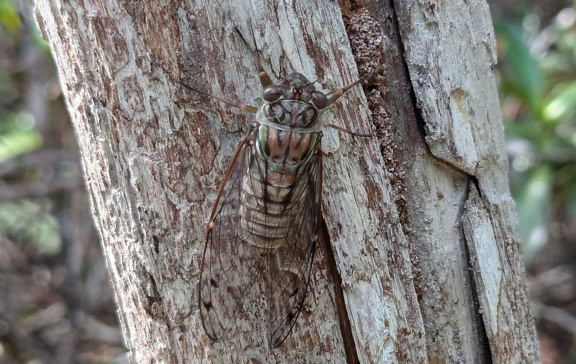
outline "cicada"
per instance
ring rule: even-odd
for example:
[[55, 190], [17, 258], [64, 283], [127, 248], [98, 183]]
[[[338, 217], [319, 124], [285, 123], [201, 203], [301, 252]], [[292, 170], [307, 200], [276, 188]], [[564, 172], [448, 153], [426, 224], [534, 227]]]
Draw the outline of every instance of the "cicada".
[[310, 281], [312, 265], [320, 232], [322, 189], [322, 131], [326, 126], [356, 136], [364, 136], [322, 121], [320, 115], [348, 90], [362, 81], [357, 81], [345, 87], [326, 94], [315, 89], [314, 83], [298, 72], [274, 84], [266, 72], [260, 72], [260, 79], [263, 89], [261, 106], [237, 105], [217, 96], [208, 95], [227, 104], [255, 114], [256, 124], [240, 142], [224, 177], [208, 222], [198, 292], [200, 317], [207, 336], [213, 341], [221, 340], [234, 324], [254, 284], [264, 284], [268, 341], [272, 347], [278, 347], [289, 335], [303, 306]]

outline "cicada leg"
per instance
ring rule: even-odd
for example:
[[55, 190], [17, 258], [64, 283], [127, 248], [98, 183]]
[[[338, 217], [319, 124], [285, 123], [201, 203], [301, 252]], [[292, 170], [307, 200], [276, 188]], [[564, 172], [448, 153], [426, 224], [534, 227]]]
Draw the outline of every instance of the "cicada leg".
[[355, 137], [371, 137], [374, 135], [368, 134], [360, 134], [338, 126], [330, 123], [324, 123], [324, 126], [327, 127], [332, 128], [341, 132], [343, 132], [351, 135]]
[[[329, 93], [327, 96], [327, 103], [325, 108], [327, 108], [333, 104], [347, 91], [353, 87], [371, 78], [372, 74], [364, 77], [342, 88]], [[324, 126], [349, 134], [356, 137], [371, 137], [374, 135], [366, 134], [362, 134], [356, 133], [352, 131], [338, 126], [330, 123], [324, 123]]]
[[190, 90], [201, 94], [210, 97], [226, 104], [232, 107], [235, 107], [243, 111], [252, 113], [256, 113], [258, 110], [258, 108], [247, 104], [236, 104], [229, 101], [225, 99], [215, 95], [198, 90], [180, 81], [179, 80], [180, 85]]
[[[372, 77], [372, 73], [367, 76], [363, 77], [356, 81], [351, 83], [348, 85], [340, 89], [330, 92], [327, 96], [328, 101], [326, 107], [326, 108], [330, 106], [335, 102], [346, 92], [353, 87], [364, 82]], [[350, 133], [353, 134], [355, 133]]]

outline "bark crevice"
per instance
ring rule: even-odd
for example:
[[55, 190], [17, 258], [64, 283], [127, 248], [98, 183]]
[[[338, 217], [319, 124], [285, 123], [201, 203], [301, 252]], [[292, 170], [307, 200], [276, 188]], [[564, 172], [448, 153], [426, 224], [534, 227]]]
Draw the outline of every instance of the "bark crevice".
[[471, 197], [472, 188], [476, 188], [478, 191], [477, 179], [473, 176], [469, 176], [469, 182], [466, 189], [466, 194], [460, 207], [459, 216], [458, 220], [460, 224], [459, 228], [461, 228], [464, 245], [463, 244], [469, 269], [468, 270], [468, 276], [471, 286], [472, 301], [479, 333], [478, 338], [480, 339], [478, 343], [477, 353], [479, 358], [479, 362], [489, 364], [493, 363], [490, 346], [489, 343], [489, 336], [485, 324], [479, 297], [479, 285], [473, 272], [474, 267], [473, 260], [474, 258], [471, 253], [469, 243], [464, 226], [465, 222], [466, 205]]
[[[463, 174], [468, 180], [465, 196], [461, 201], [458, 214], [457, 221], [459, 221], [464, 242], [466, 242], [462, 224], [462, 217], [464, 213], [464, 207], [468, 197], [470, 189], [469, 187], [470, 183], [478, 184], [477, 178], [461, 169], [456, 165], [435, 155], [427, 140], [428, 132], [426, 122], [416, 97], [416, 93], [412, 82], [410, 82], [408, 87], [409, 91], [409, 98], [414, 114], [417, 127], [427, 154], [428, 158], [453, 170], [457, 173]], [[479, 345], [476, 349], [477, 359], [481, 362], [490, 364], [492, 362], [487, 334], [481, 314], [480, 306], [476, 284], [473, 274], [471, 272], [472, 267], [471, 262], [471, 258], [468, 246], [465, 243], [463, 247], [465, 253], [467, 266], [468, 267], [467, 274], [471, 286], [470, 293], [472, 297], [473, 311], [475, 316], [477, 316]], [[394, 0], [389, 0], [392, 16], [392, 23], [394, 27], [397, 41], [400, 52], [400, 57], [405, 75], [412, 81], [411, 74], [406, 55], [404, 42], [401, 35], [401, 30], [399, 26], [399, 21]]]
[[328, 230], [324, 219], [321, 219], [321, 244], [325, 251], [327, 266], [332, 280], [334, 291], [334, 296], [337, 316], [341, 334], [343, 339], [344, 348], [346, 356], [346, 362], [349, 364], [354, 364], [359, 363], [358, 353], [357, 352], [347, 307], [345, 302], [341, 276], [337, 266], [333, 249], [331, 244]]

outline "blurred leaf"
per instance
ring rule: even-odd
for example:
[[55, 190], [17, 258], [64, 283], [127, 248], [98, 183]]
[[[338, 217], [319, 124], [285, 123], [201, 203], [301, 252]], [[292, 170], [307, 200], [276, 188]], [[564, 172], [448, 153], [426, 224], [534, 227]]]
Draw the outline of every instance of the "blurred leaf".
[[5, 0], [0, 0], [0, 22], [9, 32], [14, 33], [18, 31], [21, 26], [21, 22], [18, 14], [9, 2]]
[[541, 100], [543, 85], [543, 76], [539, 65], [532, 55], [530, 51], [529, 47], [522, 37], [522, 32], [520, 27], [504, 22], [495, 22], [494, 26], [500, 40], [504, 42], [505, 55], [502, 63], [507, 64], [507, 68], [510, 74], [510, 78], [508, 87], [522, 99], [523, 99], [530, 108], [536, 115], [540, 114]]
[[516, 199], [520, 225], [520, 232], [525, 258], [529, 260], [544, 246], [548, 238], [548, 207], [550, 202], [551, 194], [552, 173], [550, 168], [546, 165], [541, 165], [531, 170], [526, 176], [526, 180], [516, 195]]
[[527, 119], [520, 122], [510, 123], [511, 122], [505, 123], [505, 130], [506, 134], [510, 137], [520, 137], [528, 139], [532, 141], [536, 139], [542, 135], [543, 128], [538, 120], [531, 119]]
[[13, 113], [0, 120], [0, 161], [11, 159], [21, 154], [36, 150], [42, 145], [42, 139], [40, 134], [34, 128], [34, 121], [31, 115], [27, 113]]
[[4, 105], [8, 106], [15, 102], [19, 96], [18, 90], [16, 88], [13, 82], [9, 73], [0, 70], [0, 105]]
[[32, 39], [37, 46], [44, 51], [51, 53], [51, 49], [49, 44], [41, 35], [37, 30], [36, 28], [32, 28], [31, 35]]
[[576, 112], [576, 82], [573, 82], [566, 85], [560, 85], [554, 90], [550, 99], [544, 108], [544, 117], [548, 120], [568, 119], [573, 117]]
[[33, 131], [22, 131], [20, 132], [14, 132], [0, 137], [0, 161], [3, 161], [11, 159], [19, 155], [33, 151], [39, 148], [42, 144], [41, 138], [37, 132]]
[[567, 204], [567, 209], [568, 213], [572, 219], [576, 220], [576, 184], [572, 184], [568, 193]]
[[31, 245], [38, 250], [40, 254], [53, 255], [59, 252], [62, 244], [57, 220], [41, 206], [42, 204], [26, 200], [21, 201], [0, 203], [0, 235], [5, 236], [14, 241]]

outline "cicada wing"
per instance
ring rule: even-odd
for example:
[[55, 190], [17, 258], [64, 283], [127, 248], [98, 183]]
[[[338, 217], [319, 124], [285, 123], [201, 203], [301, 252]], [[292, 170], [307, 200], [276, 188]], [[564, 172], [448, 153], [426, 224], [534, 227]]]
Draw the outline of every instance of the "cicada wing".
[[250, 134], [243, 139], [238, 147], [223, 181], [209, 221], [199, 283], [199, 306], [201, 321], [207, 334], [211, 340], [217, 341], [223, 338], [228, 329], [232, 327], [242, 306], [243, 301], [256, 279], [258, 272], [262, 270], [264, 260], [252, 245], [246, 243], [241, 234], [241, 219], [240, 210], [242, 186], [246, 177], [251, 175], [249, 169], [254, 168], [254, 157], [255, 149]]
[[284, 243], [271, 254], [268, 261], [269, 279], [268, 285], [269, 325], [269, 337], [271, 346], [276, 347], [280, 346], [290, 333], [303, 306], [310, 281], [312, 265], [315, 253], [319, 230], [319, 223], [321, 215], [322, 173], [322, 156], [319, 146], [307, 165], [298, 171], [295, 177], [290, 204], [284, 212], [284, 216], [290, 219], [289, 228]]
[[214, 341], [220, 340], [233, 325], [252, 286], [260, 279], [266, 278], [266, 296], [270, 346], [277, 347], [284, 341], [291, 331], [302, 308], [307, 291], [317, 241], [321, 204], [322, 161], [320, 149], [315, 150], [311, 160], [295, 173], [288, 204], [280, 211], [268, 201], [269, 173], [267, 162], [257, 155], [257, 151], [250, 138], [245, 137], [238, 148], [222, 183], [209, 223], [199, 285], [199, 300], [200, 316], [207, 335]]

